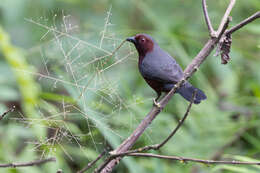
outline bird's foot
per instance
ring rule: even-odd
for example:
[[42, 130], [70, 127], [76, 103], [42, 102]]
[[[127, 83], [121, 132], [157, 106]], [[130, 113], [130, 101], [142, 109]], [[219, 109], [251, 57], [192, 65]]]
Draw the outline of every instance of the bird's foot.
[[155, 97], [153, 100], [153, 105], [160, 109], [161, 107], [160, 103], [156, 101]]

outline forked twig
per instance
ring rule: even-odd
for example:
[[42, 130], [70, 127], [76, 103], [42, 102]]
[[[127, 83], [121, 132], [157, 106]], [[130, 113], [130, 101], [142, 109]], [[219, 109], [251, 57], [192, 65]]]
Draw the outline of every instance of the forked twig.
[[165, 140], [158, 145], [155, 146], [157, 150], [164, 146], [176, 133], [183, 124], [189, 114], [191, 108], [197, 93], [197, 91], [196, 89], [193, 93], [192, 98], [188, 107], [182, 119], [180, 120], [179, 121], [178, 125], [176, 127]]
[[211, 37], [216, 37], [216, 31], [213, 29], [210, 18], [209, 17], [207, 7], [206, 0], [202, 0], [202, 3], [203, 11], [205, 19], [208, 29], [209, 33]]
[[236, 0], [230, 0], [230, 2], [223, 17], [222, 18], [222, 19], [217, 31], [217, 36], [221, 35], [220, 34], [223, 30], [224, 26], [228, 19], [230, 15], [231, 11], [233, 8], [235, 4]]
[[244, 26], [248, 24], [258, 18], [260, 18], [260, 11], [257, 12], [249, 17], [242, 21], [238, 24], [234, 26], [230, 29], [229, 29], [224, 33], [227, 35], [231, 34], [236, 31], [243, 27]]

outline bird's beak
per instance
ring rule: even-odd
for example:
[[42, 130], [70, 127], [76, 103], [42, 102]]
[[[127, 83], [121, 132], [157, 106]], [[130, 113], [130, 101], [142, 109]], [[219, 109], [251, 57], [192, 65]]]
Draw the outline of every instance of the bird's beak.
[[125, 40], [131, 42], [135, 44], [136, 42], [136, 40], [134, 36], [133, 37], [129, 37]]

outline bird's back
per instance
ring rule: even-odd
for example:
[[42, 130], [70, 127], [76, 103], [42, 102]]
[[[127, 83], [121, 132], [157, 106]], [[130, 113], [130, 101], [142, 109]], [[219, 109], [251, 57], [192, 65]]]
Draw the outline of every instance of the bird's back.
[[182, 79], [183, 75], [183, 72], [180, 66], [176, 63], [175, 59], [171, 57], [168, 53], [163, 50], [157, 45], [155, 45], [153, 51], [147, 53], [143, 59], [141, 63], [139, 63], [139, 69], [143, 77], [150, 79], [159, 81], [165, 83], [175, 83]]

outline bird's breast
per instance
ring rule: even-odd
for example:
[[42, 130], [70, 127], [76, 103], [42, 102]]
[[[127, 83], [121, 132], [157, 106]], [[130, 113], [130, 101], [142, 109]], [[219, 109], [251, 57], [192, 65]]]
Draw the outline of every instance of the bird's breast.
[[152, 80], [144, 77], [145, 80], [149, 86], [157, 92], [159, 93], [163, 91], [164, 87], [164, 84], [155, 80]]

